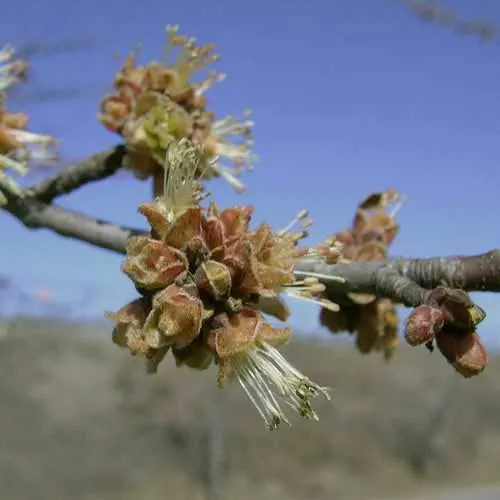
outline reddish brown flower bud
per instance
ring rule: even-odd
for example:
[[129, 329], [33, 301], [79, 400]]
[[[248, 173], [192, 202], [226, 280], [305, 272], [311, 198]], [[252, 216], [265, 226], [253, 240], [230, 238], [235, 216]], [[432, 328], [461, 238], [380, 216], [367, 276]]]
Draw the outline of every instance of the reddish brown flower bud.
[[441, 331], [436, 337], [437, 345], [442, 354], [455, 369], [459, 373], [464, 377], [467, 378], [477, 375], [485, 369], [487, 362], [487, 353], [478, 336], [475, 332], [464, 335], [456, 335], [451, 332]]
[[231, 289], [232, 280], [231, 279], [231, 274], [228, 268], [223, 264], [213, 260], [209, 260], [198, 267], [195, 273], [194, 278], [196, 284], [200, 290], [208, 294], [217, 300], [219, 300], [224, 297], [228, 296]]
[[252, 216], [253, 210], [253, 206], [243, 206], [239, 207], [235, 207], [224, 209], [220, 214], [220, 219], [224, 228], [224, 235], [226, 239], [246, 233]]
[[182, 349], [191, 343], [199, 335], [203, 319], [203, 305], [199, 299], [177, 285], [171, 285], [154, 296], [151, 311], [146, 320], [144, 327], [145, 335], [151, 347], [158, 348], [168, 344], [178, 349]]
[[221, 314], [214, 318], [212, 322], [213, 328], [211, 332], [211, 343], [217, 354], [220, 358], [225, 358], [250, 349], [254, 344], [258, 331], [257, 327], [261, 319], [259, 314], [253, 310], [248, 308], [244, 308], [238, 313], [233, 315]]
[[189, 243], [190, 240], [194, 238], [200, 238], [202, 235], [202, 226], [201, 222], [202, 216], [202, 209], [198, 207], [191, 208], [188, 208], [182, 213], [178, 215], [169, 228], [165, 238], [166, 243], [175, 247], [176, 248], [182, 248]]
[[407, 342], [413, 346], [424, 344], [432, 340], [441, 329], [443, 327], [445, 319], [443, 312], [441, 310], [425, 304], [415, 308], [408, 318], [406, 323], [404, 336]]
[[142, 203], [139, 207], [139, 212], [145, 216], [152, 228], [161, 240], [165, 241], [169, 245], [179, 249], [188, 243], [193, 237], [202, 237], [202, 219], [201, 208], [197, 207], [187, 208], [180, 213], [176, 214], [168, 212], [169, 207], [161, 202]]
[[176, 249], [168, 246], [164, 243], [144, 236], [134, 236], [129, 239], [127, 247], [127, 256], [122, 265], [122, 269], [137, 285], [146, 290], [154, 290], [162, 288], [171, 284], [177, 278], [187, 271], [188, 267], [188, 262], [183, 253]]
[[172, 82], [174, 76], [173, 72], [168, 70], [162, 65], [158, 63], [152, 62], [146, 69], [144, 77], [144, 84], [151, 87], [151, 89], [157, 91], [161, 92], [165, 92], [168, 88]]
[[387, 257], [387, 253], [386, 246], [382, 243], [378, 241], [369, 241], [359, 246], [354, 256], [353, 260], [363, 262], [377, 260], [382, 260]]
[[157, 234], [159, 239], [164, 240], [167, 234], [169, 227], [167, 208], [165, 204], [154, 201], [155, 202], [146, 202], [139, 205], [138, 212], [145, 216], [149, 223], [153, 231]]
[[239, 238], [235, 238], [230, 244], [225, 246], [224, 253], [225, 255], [222, 261], [228, 268], [230, 271], [234, 285], [240, 286], [239, 285], [249, 270], [250, 266], [250, 261], [252, 253], [252, 248], [251, 244], [247, 238], [243, 237]]
[[439, 306], [444, 313], [447, 326], [454, 331], [458, 333], [466, 334], [474, 330], [479, 323], [485, 319], [486, 315], [485, 311], [474, 303], [467, 293], [461, 289], [453, 289], [442, 286], [439, 286], [429, 292], [425, 302], [432, 305]]
[[210, 250], [211, 258], [219, 261], [224, 258], [224, 228], [221, 221], [216, 217], [209, 217], [204, 224], [203, 238], [208, 249]]
[[102, 108], [102, 112], [107, 115], [111, 118], [118, 121], [118, 122], [126, 117], [127, 113], [130, 111], [128, 106], [121, 100], [114, 96], [112, 96], [103, 101]]
[[[107, 312], [105, 316], [116, 323], [112, 333], [112, 339], [114, 343], [122, 347], [130, 346], [131, 341], [134, 343], [132, 339], [142, 336], [140, 332], [145, 322], [148, 311], [148, 307], [144, 298], [140, 298], [129, 303], [116, 312]], [[135, 350], [131, 347], [132, 353]], [[145, 350], [140, 348], [139, 351]]]

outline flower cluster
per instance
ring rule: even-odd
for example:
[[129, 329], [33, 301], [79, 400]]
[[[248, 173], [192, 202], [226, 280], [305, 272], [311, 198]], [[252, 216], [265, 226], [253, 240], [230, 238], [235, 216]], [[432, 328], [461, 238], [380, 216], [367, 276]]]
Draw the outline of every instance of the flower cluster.
[[487, 362], [487, 354], [476, 331], [476, 326], [486, 318], [486, 313], [478, 306], [474, 304], [466, 292], [459, 289], [450, 289], [443, 286], [439, 286], [427, 293], [424, 303], [415, 308], [408, 318], [405, 327], [405, 339], [411, 346], [426, 345], [432, 352], [435, 343], [443, 356], [455, 369], [458, 373], [467, 378], [477, 375], [485, 369]]
[[9, 45], [0, 50], [0, 175], [3, 180], [9, 182], [10, 187], [19, 192], [17, 184], [3, 173], [6, 168], [10, 169], [21, 175], [27, 174], [27, 166], [32, 160], [53, 161], [56, 157], [51, 147], [56, 143], [51, 136], [35, 134], [26, 130], [29, 119], [25, 113], [8, 112], [5, 106], [6, 92], [11, 86], [25, 78], [28, 64], [20, 60], [12, 60], [14, 52]]
[[[218, 384], [223, 388], [233, 379], [237, 380], [264, 419], [270, 429], [274, 429], [282, 422], [288, 422], [280, 404], [280, 399], [290, 405], [303, 417], [317, 419], [310, 403], [313, 396], [328, 393], [292, 367], [277, 350], [290, 338], [290, 329], [273, 327], [265, 320], [264, 313], [284, 321], [290, 314], [281, 297], [282, 293], [318, 302], [323, 307], [336, 308], [334, 304], [319, 297], [325, 288], [314, 278], [296, 282], [293, 271], [296, 260], [307, 253], [307, 249], [298, 247], [298, 243], [306, 234], [303, 228], [293, 233], [290, 227], [275, 232], [268, 224], [261, 224], [254, 231], [249, 228], [253, 210], [251, 206], [234, 207], [221, 210], [212, 202], [205, 210], [200, 204], [203, 195], [195, 176], [204, 158], [185, 138], [178, 143], [173, 143], [167, 148], [163, 193], [156, 201], [140, 204], [139, 210], [147, 219], [151, 227], [150, 236], [131, 236], [122, 269], [135, 285], [141, 297], [109, 316], [115, 323], [113, 339], [116, 344], [128, 348], [132, 354], [145, 356], [149, 371], [154, 372], [167, 353], [172, 352], [177, 364], [203, 370], [215, 362], [218, 367]], [[295, 220], [307, 227], [307, 212], [302, 211]]]
[[18, 59], [13, 59], [15, 52], [14, 48], [10, 45], [6, 45], [0, 49], [0, 93], [7, 91], [11, 86], [21, 81], [25, 78], [28, 67], [27, 63], [25, 61]]
[[[369, 294], [347, 293], [348, 302], [338, 311], [322, 309], [320, 313], [320, 323], [334, 333], [347, 331], [356, 335], [356, 346], [361, 353], [368, 353], [374, 351], [382, 351], [386, 359], [390, 359], [398, 345], [398, 318], [394, 304], [389, 299], [381, 298]], [[359, 204], [351, 227], [335, 234], [322, 247], [331, 248], [332, 240], [340, 245], [340, 258], [345, 261], [370, 261], [383, 259], [387, 257], [388, 248], [397, 234], [399, 227], [395, 220], [395, 214], [401, 202], [401, 197], [396, 191], [389, 191], [371, 194]], [[322, 244], [318, 247], [321, 251]]]
[[[206, 109], [205, 92], [215, 83], [222, 80], [226, 75], [209, 72], [207, 77], [199, 83], [192, 80], [195, 74], [219, 58], [213, 53], [214, 45], [196, 45], [194, 38], [188, 38], [178, 33], [178, 27], [167, 26], [168, 45], [164, 62], [152, 62], [144, 66], [136, 65], [136, 51], [129, 54], [122, 68], [114, 78], [115, 94], [104, 97], [98, 118], [110, 131], [120, 134], [125, 140], [129, 148], [129, 166], [139, 179], [153, 178], [155, 196], [161, 194], [164, 154], [170, 143], [187, 137], [210, 161], [208, 167], [197, 175], [205, 177], [222, 176], [239, 192], [246, 187], [236, 178], [244, 169], [252, 167], [253, 156], [251, 151], [253, 122], [247, 116], [242, 122], [230, 116], [216, 121], [214, 114]], [[179, 52], [175, 60], [169, 61], [175, 48]], [[232, 166], [226, 166], [221, 162], [225, 159], [230, 160]]]

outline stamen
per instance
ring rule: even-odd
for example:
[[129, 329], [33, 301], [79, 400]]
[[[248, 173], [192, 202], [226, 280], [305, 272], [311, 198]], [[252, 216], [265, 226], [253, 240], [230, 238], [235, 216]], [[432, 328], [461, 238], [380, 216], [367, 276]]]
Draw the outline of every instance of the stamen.
[[277, 231], [277, 234], [282, 235], [283, 235], [289, 232], [294, 226], [308, 217], [309, 213], [310, 212], [306, 209], [302, 209], [285, 227]]
[[316, 279], [323, 281], [321, 282], [328, 281], [334, 281], [340, 283], [344, 283], [346, 282], [345, 278], [344, 278], [337, 276], [328, 275], [319, 273], [311, 272], [294, 271], [295, 276], [304, 276], [305, 280], [307, 277], [318, 278]]
[[[246, 185], [237, 179], [235, 175], [239, 173], [238, 171], [234, 172], [235, 169], [231, 169], [213, 161], [210, 166], [212, 170], [214, 170], [219, 176], [223, 178], [238, 192], [242, 192], [246, 191]], [[230, 171], [233, 170], [233, 172]]]
[[190, 143], [187, 139], [182, 139], [176, 144], [172, 144], [167, 148], [164, 169], [164, 187], [163, 200], [167, 209], [167, 219], [171, 222], [184, 210], [195, 205], [200, 200], [200, 185], [195, 179], [196, 174], [200, 160], [200, 154]]
[[304, 292], [296, 291], [286, 288], [284, 291], [285, 294], [293, 298], [299, 299], [303, 301], [311, 303], [334, 312], [340, 311], [340, 306], [337, 304], [327, 299], [319, 297], [314, 297], [309, 295]]
[[198, 85], [197, 89], [195, 91], [195, 95], [200, 96], [204, 94], [207, 91], [216, 83], [222, 82], [227, 76], [226, 74], [222, 73], [219, 74], [215, 72], [210, 72], [208, 76], [202, 83]]
[[[270, 430], [276, 430], [281, 423], [290, 424], [278, 401], [280, 399], [304, 418], [319, 420], [311, 406], [310, 399], [321, 394], [327, 399], [331, 399], [327, 389], [315, 384], [293, 367], [276, 349], [264, 342], [257, 341], [254, 347], [248, 352], [237, 355], [231, 360], [235, 375], [244, 391], [252, 402]], [[274, 393], [271, 386], [275, 389]]]
[[394, 219], [396, 215], [398, 211], [399, 211], [403, 204], [406, 200], [406, 196], [404, 195], [399, 195], [399, 193], [394, 201], [394, 205], [392, 209], [393, 210], [390, 210], [388, 214]]
[[0, 154], [0, 168], [5, 167], [10, 168], [22, 175], [25, 175], [28, 171], [26, 167], [22, 162], [13, 160], [13, 159], [8, 157], [8, 156]]

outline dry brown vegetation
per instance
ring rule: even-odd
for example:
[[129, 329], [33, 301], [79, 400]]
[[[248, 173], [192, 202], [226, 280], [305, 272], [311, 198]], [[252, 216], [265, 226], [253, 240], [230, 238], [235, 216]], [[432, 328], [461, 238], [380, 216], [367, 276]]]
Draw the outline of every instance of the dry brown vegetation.
[[361, 356], [346, 344], [293, 341], [287, 349], [289, 360], [317, 381], [334, 387], [333, 402], [318, 401], [319, 423], [295, 421], [292, 430], [267, 431], [251, 405], [237, 389], [216, 394], [213, 369], [201, 373], [174, 368], [172, 360], [161, 366], [158, 376], [145, 376], [143, 361], [112, 345], [106, 327], [23, 319], [11, 323], [0, 341], [0, 429], [0, 480], [2, 500], [60, 499], [85, 500], [137, 499], [152, 500], [168, 498], [205, 499], [209, 466], [210, 403], [216, 396], [224, 431], [224, 499], [344, 499], [403, 498], [426, 488], [495, 481], [500, 463], [500, 389], [497, 383], [500, 363], [494, 358], [480, 379], [461, 380], [440, 358], [420, 349], [402, 348], [389, 366], [376, 356]]

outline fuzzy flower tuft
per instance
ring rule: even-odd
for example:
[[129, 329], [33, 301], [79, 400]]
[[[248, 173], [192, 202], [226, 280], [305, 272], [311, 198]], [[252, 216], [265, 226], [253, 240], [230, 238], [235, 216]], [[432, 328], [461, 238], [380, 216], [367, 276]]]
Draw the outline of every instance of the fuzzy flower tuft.
[[6, 93], [12, 85], [23, 80], [26, 76], [27, 64], [20, 60], [12, 60], [14, 52], [13, 47], [5, 46], [0, 52], [0, 177], [3, 182], [8, 183], [9, 187], [21, 195], [22, 191], [13, 178], [7, 176], [5, 171], [8, 169], [19, 175], [25, 175], [28, 170], [28, 166], [32, 161], [36, 161], [49, 163], [57, 159], [54, 149], [55, 140], [50, 136], [33, 133], [27, 130], [29, 118], [25, 113], [8, 112], [5, 106]]
[[102, 124], [125, 139], [130, 151], [129, 168], [141, 179], [152, 177], [155, 195], [161, 194], [164, 157], [170, 143], [186, 138], [204, 154], [208, 161], [205, 170], [196, 172], [198, 177], [207, 178], [217, 176], [224, 178], [239, 192], [246, 188], [237, 178], [244, 169], [251, 169], [254, 158], [252, 151], [252, 122], [247, 114], [241, 121], [231, 117], [216, 120], [213, 113], [207, 110], [205, 93], [215, 83], [223, 80], [225, 75], [210, 71], [202, 81], [195, 80], [196, 75], [218, 59], [212, 44], [196, 45], [195, 39], [179, 34], [178, 26], [166, 26], [168, 41], [163, 61], [140, 66], [136, 64], [137, 51], [130, 53], [114, 79], [115, 92], [103, 99], [98, 117]]
[[25, 129], [28, 123], [28, 116], [23, 113], [11, 113], [6, 110], [4, 104], [2, 97], [0, 95], [0, 171], [10, 169], [23, 176], [27, 173], [29, 163], [33, 161], [44, 162], [50, 163], [56, 160], [57, 156], [54, 150], [55, 139], [47, 135], [35, 134]]
[[[252, 231], [250, 224], [253, 210], [251, 206], [233, 207], [221, 210], [214, 202], [204, 209], [200, 204], [203, 195], [193, 173], [205, 166], [206, 158], [185, 139], [168, 145], [163, 194], [154, 201], [141, 204], [139, 210], [147, 219], [151, 227], [150, 236], [135, 236], [130, 238], [122, 270], [132, 280], [141, 297], [118, 311], [107, 315], [115, 322], [113, 337], [115, 343], [147, 359], [148, 371], [155, 372], [167, 353], [171, 352], [178, 366], [185, 365], [202, 371], [214, 363], [218, 366], [218, 385], [223, 387], [237, 380], [271, 430], [288, 421], [282, 406], [284, 402], [304, 418], [318, 419], [311, 405], [312, 399], [319, 395], [328, 396], [325, 389], [315, 384], [289, 364], [278, 350], [290, 337], [290, 329], [273, 327], [266, 319], [266, 315], [285, 321], [290, 314], [281, 296], [285, 293], [336, 311], [338, 306], [321, 297], [324, 287], [314, 277], [297, 282], [293, 273], [295, 262], [310, 251], [297, 245], [306, 236], [307, 212], [303, 211], [284, 229], [275, 232], [268, 224], [262, 224]], [[293, 231], [294, 224], [303, 224], [299, 230]]]
[[14, 48], [9, 45], [4, 45], [0, 50], [0, 93], [7, 91], [12, 86], [25, 78], [28, 67], [27, 63], [19, 59], [13, 59], [15, 52]]

